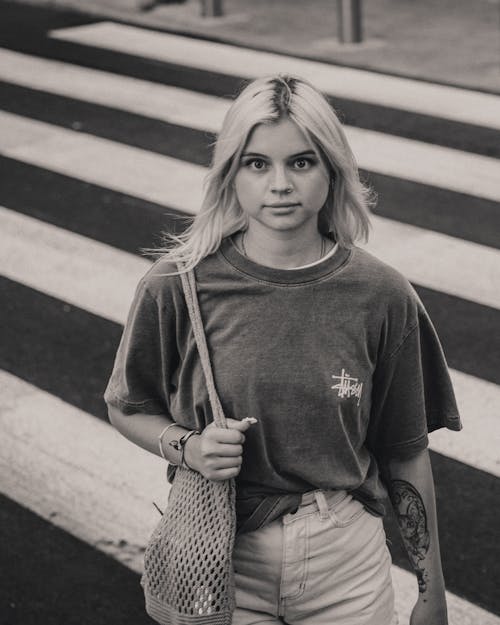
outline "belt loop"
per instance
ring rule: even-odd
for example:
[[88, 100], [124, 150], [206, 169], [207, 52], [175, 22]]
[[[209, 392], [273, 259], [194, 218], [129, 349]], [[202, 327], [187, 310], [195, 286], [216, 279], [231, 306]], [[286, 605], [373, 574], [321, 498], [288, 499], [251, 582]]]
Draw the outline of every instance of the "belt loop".
[[320, 515], [320, 519], [323, 520], [327, 519], [329, 517], [328, 506], [324, 493], [320, 490], [314, 492], [314, 494], [318, 507]]

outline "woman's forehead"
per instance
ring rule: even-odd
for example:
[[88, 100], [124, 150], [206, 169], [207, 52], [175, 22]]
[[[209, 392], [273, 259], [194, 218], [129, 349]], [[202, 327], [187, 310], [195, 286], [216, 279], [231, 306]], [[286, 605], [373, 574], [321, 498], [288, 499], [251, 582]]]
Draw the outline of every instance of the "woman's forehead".
[[260, 124], [255, 127], [250, 134], [245, 147], [244, 152], [260, 153], [269, 156], [280, 157], [312, 150], [316, 151], [312, 142], [294, 122], [288, 118], [285, 118], [280, 121], [268, 124]]

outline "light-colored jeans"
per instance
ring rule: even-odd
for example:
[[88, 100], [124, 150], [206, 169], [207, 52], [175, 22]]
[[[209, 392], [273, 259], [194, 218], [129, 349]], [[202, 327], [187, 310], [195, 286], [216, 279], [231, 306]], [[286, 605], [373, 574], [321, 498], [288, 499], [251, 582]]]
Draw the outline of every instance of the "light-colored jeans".
[[345, 491], [314, 491], [303, 495], [301, 505], [295, 514], [289, 514], [253, 532], [237, 536], [233, 557], [236, 587], [236, 607], [232, 625], [273, 625], [285, 623], [289, 625], [392, 625], [397, 622], [394, 612], [394, 596], [390, 572], [391, 560], [381, 519], [370, 514]]

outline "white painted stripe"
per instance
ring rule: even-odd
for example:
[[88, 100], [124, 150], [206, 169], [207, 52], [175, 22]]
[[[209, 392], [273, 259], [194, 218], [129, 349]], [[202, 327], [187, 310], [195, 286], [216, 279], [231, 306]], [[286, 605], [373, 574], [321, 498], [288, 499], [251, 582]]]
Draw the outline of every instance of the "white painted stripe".
[[359, 167], [373, 172], [396, 177], [496, 201], [500, 201], [500, 160], [453, 149], [371, 131], [348, 127], [346, 131], [347, 138], [356, 157]]
[[498, 287], [500, 283], [500, 250], [446, 235], [422, 228], [398, 222], [378, 216], [373, 216], [373, 228], [366, 249], [385, 262], [397, 269], [413, 282], [422, 286], [474, 301], [478, 303], [500, 309], [500, 293]]
[[[142, 570], [142, 554], [148, 537], [159, 518], [151, 503], [155, 501], [162, 507], [166, 504], [167, 490], [163, 461], [129, 443], [108, 425], [7, 373], [0, 371], [0, 386], [3, 390], [0, 411], [0, 432], [3, 443], [0, 449], [0, 491], [29, 509], [91, 545], [109, 554], [139, 574]], [[452, 594], [447, 592], [450, 621], [464, 625], [499, 625], [500, 618]], [[396, 605], [403, 625], [408, 622], [409, 611], [417, 596], [416, 579], [394, 565], [392, 571], [396, 593]]]
[[115, 142], [68, 130], [0, 111], [0, 153], [16, 159], [116, 191], [132, 195], [176, 209], [194, 213], [200, 209], [202, 196], [202, 183], [206, 170], [202, 167]]
[[430, 449], [461, 462], [500, 477], [500, 386], [465, 373], [451, 369], [450, 372], [464, 428], [460, 434], [442, 429], [430, 434]]
[[477, 125], [500, 129], [500, 97], [458, 88], [432, 84], [410, 79], [389, 76], [368, 71], [343, 67], [232, 46], [163, 33], [107, 22], [61, 29], [53, 31], [49, 34], [55, 38], [166, 62], [217, 72], [244, 78], [253, 78], [275, 72], [286, 72], [305, 77], [326, 93], [336, 96]]
[[164, 461], [130, 443], [108, 424], [84, 412], [4, 371], [0, 371], [0, 387], [2, 391], [2, 403], [0, 407], [0, 429], [2, 440], [0, 451], [0, 491], [50, 521], [93, 546], [108, 553], [135, 570], [140, 570], [142, 553], [148, 534], [160, 517], [153, 505], [153, 500], [163, 509], [168, 495]]
[[0, 271], [3, 276], [122, 325], [138, 282], [151, 265], [149, 261], [82, 236], [4, 208], [0, 206]]
[[[0, 51], [0, 77], [13, 83], [116, 108], [197, 129], [218, 132], [229, 103], [223, 99], [194, 93], [184, 90], [117, 76], [104, 72], [80, 68], [56, 61], [49, 61], [7, 51]], [[359, 164], [363, 168], [374, 172], [496, 200], [500, 199], [500, 160], [372, 131], [345, 126], [345, 130]]]
[[[127, 311], [137, 282], [151, 264], [146, 260], [4, 208], [0, 208], [0, 242], [0, 272], [13, 280], [121, 324], [125, 323]], [[438, 432], [431, 435], [431, 448], [455, 459], [500, 477], [498, 426], [498, 407], [500, 403], [500, 386], [452, 370], [457, 399], [466, 431], [473, 432], [474, 436], [458, 435], [453, 432]]]
[[18, 85], [105, 106], [111, 107], [204, 131], [218, 132], [230, 103], [224, 99], [142, 80], [120, 76], [109, 72], [85, 68], [58, 61], [44, 59], [0, 48], [0, 79]]

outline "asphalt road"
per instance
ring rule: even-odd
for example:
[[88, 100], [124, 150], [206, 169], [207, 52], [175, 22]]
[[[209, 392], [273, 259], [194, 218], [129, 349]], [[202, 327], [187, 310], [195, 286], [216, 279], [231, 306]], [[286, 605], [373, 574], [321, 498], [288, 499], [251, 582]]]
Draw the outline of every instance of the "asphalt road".
[[[141, 150], [133, 154], [175, 159], [179, 167], [208, 166], [214, 131], [141, 114], [116, 102], [115, 106], [59, 92], [57, 87], [41, 88], [35, 77], [24, 82], [4, 78], [0, 55], [0, 112], [15, 116], [0, 117], [0, 206], [5, 209], [0, 218], [26, 219], [12, 237], [24, 242], [23, 225], [35, 223], [78, 235], [139, 259], [141, 248], [157, 245], [161, 230], [181, 229], [182, 206], [157, 201], [139, 190], [132, 193], [119, 176], [107, 185], [94, 174], [80, 174], [90, 156], [82, 150], [81, 161], [65, 160], [66, 137], [101, 139], [99, 145]], [[0, 484], [0, 594], [0, 622], [5, 625], [58, 624], [136, 624], [151, 622], [144, 613], [138, 573], [74, 533], [37, 505], [29, 493], [30, 475], [24, 475], [27, 491], [15, 491], [5, 473]], [[122, 329], [119, 318], [100, 314], [85, 304], [79, 293], [60, 296], [33, 280], [18, 278], [17, 269], [31, 254], [34, 265], [45, 261], [37, 255], [39, 239], [33, 239], [8, 271], [0, 262], [0, 345], [0, 369], [92, 417], [94, 421], [107, 421], [102, 397]], [[444, 570], [449, 591], [473, 605], [500, 616], [498, 529], [500, 493], [497, 466], [468, 460], [467, 450], [454, 452], [431, 451], [436, 484]], [[108, 72], [114, 76], [182, 89], [195, 94], [226, 98], [240, 88], [243, 76], [145, 57], [135, 53], [50, 36], [57, 29], [94, 24], [96, 18], [4, 2], [0, 3], [0, 49], [59, 64], [56, 76], [67, 66]], [[437, 234], [437, 251], [455, 247], [472, 259], [480, 253], [491, 259], [500, 247], [500, 212], [496, 198], [457, 191], [440, 183], [414, 180], [366, 169], [362, 172], [379, 195], [376, 217], [407, 227], [419, 246], [422, 233]], [[471, 296], [466, 282], [461, 293], [449, 292], [447, 283], [413, 281], [440, 335], [449, 365], [482, 394], [496, 399], [500, 382], [500, 311]], [[500, 130], [432, 116], [342, 97], [331, 100], [351, 127], [454, 150], [495, 163], [500, 156]], [[391, 518], [386, 521], [394, 562], [403, 569], [409, 568]], [[441, 257], [429, 257], [423, 244], [420, 262], [432, 274]], [[480, 421], [480, 401], [464, 392], [468, 410]], [[494, 286], [495, 275], [490, 269], [477, 273], [476, 282]], [[67, 131], [45, 147], [42, 140], [53, 128]], [[28, 124], [24, 135], [9, 131], [9, 120]], [[488, 424], [500, 419], [498, 404], [489, 404]], [[478, 433], [465, 422], [464, 448]], [[74, 257], [60, 265], [61, 277], [73, 269]], [[8, 427], [10, 402], [6, 402], [0, 427]], [[490, 445], [498, 451], [498, 430], [492, 430]], [[14, 474], [22, 470], [4, 463], [0, 467]], [[8, 249], [6, 231], [1, 230], [0, 241]], [[121, 162], [104, 163], [102, 169], [114, 165], [119, 173]], [[29, 149], [41, 141], [36, 157]], [[52, 164], [58, 150], [61, 164]], [[146, 172], [137, 167], [137, 177]]]

